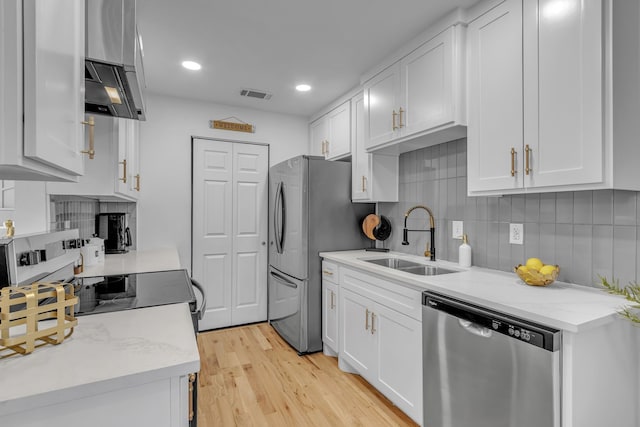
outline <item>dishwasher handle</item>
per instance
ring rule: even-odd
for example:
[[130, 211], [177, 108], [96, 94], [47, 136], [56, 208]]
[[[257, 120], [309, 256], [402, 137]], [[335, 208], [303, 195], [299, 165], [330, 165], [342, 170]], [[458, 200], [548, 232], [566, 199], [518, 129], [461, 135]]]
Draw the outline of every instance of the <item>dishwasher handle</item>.
[[491, 338], [492, 334], [492, 330], [489, 329], [475, 323], [462, 319], [458, 319], [459, 325], [468, 332], [479, 337], [486, 338]]

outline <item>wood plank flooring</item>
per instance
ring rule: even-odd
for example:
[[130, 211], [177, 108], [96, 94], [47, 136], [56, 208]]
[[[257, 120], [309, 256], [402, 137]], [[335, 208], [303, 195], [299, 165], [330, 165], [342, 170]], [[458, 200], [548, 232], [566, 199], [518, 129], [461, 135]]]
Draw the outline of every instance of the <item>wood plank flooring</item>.
[[300, 357], [267, 323], [256, 324], [200, 333], [198, 339], [201, 361], [198, 395], [198, 427], [240, 426], [418, 426], [413, 421], [359, 376], [342, 372], [337, 365], [337, 359], [317, 353]]

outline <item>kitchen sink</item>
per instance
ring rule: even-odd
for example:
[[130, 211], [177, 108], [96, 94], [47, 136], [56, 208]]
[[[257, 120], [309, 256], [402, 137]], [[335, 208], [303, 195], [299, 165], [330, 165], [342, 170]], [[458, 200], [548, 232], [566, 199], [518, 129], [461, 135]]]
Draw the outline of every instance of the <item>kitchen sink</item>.
[[457, 271], [445, 269], [437, 266], [423, 264], [398, 258], [382, 258], [380, 259], [376, 259], [364, 260], [364, 261], [385, 267], [414, 274], [428, 276], [454, 273]]

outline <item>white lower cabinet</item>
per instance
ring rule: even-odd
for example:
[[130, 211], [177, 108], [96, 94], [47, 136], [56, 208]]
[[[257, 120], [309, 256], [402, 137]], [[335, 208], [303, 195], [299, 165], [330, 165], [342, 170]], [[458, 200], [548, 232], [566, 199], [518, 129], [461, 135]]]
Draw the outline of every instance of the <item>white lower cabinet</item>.
[[129, 426], [148, 427], [188, 427], [192, 423], [194, 408], [190, 393], [190, 375], [181, 375], [139, 384], [132, 384], [114, 389], [96, 386], [95, 390], [85, 391], [85, 395], [78, 395], [76, 399], [45, 406], [35, 406], [23, 411], [0, 417], [0, 425], [16, 427], [50, 426], [83, 427], [88, 425], [95, 427]]
[[340, 348], [339, 355], [341, 368], [359, 374], [388, 398], [405, 413], [421, 425], [423, 417], [422, 392], [422, 332], [420, 291], [415, 290], [356, 271], [340, 267]]
[[337, 283], [338, 275], [338, 266], [323, 260], [322, 267], [322, 298], [323, 302], [322, 309], [322, 332], [323, 350], [324, 354], [331, 356], [337, 356], [339, 351], [339, 334], [338, 323], [339, 315], [338, 309], [339, 287]]

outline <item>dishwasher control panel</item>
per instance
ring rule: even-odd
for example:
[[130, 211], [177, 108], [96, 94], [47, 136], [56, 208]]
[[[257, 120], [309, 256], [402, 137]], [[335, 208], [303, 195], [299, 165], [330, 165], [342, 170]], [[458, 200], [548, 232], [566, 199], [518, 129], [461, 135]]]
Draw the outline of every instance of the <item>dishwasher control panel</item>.
[[433, 309], [441, 311], [482, 328], [496, 332], [549, 351], [555, 351], [559, 349], [560, 331], [522, 319], [517, 318], [482, 307], [430, 292], [423, 292], [423, 310]]

